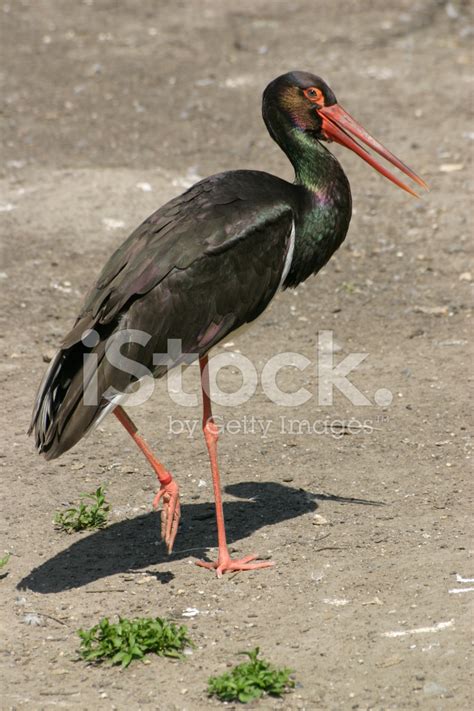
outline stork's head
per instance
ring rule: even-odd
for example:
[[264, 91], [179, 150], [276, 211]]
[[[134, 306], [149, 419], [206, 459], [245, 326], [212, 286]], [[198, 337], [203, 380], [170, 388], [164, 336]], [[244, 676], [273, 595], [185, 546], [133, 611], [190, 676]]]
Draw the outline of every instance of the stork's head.
[[342, 108], [331, 89], [320, 77], [306, 72], [294, 71], [280, 76], [271, 82], [264, 91], [262, 112], [264, 120], [272, 137], [280, 144], [283, 135], [296, 131], [303, 132], [316, 141], [334, 141], [352, 150], [384, 176], [411, 194], [418, 196], [411, 188], [390, 172], [364, 148], [355, 139], [357, 138], [409, 177], [423, 188], [429, 189], [424, 181], [373, 137]]

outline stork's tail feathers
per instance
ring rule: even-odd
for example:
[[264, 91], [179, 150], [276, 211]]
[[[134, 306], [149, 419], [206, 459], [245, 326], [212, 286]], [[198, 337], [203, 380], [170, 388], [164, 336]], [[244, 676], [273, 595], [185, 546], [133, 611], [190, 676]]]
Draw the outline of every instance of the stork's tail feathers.
[[[28, 434], [34, 432], [36, 447], [39, 453], [43, 453], [46, 459], [53, 459], [58, 457], [77, 443], [94, 423], [107, 403], [103, 401], [90, 404], [84, 404], [84, 393], [88, 384], [97, 373], [93, 373], [84, 356], [88, 350], [80, 341], [70, 347], [58, 351], [43, 378], [37, 394]], [[106, 349], [99, 344], [99, 352], [95, 349], [93, 365], [97, 368]]]

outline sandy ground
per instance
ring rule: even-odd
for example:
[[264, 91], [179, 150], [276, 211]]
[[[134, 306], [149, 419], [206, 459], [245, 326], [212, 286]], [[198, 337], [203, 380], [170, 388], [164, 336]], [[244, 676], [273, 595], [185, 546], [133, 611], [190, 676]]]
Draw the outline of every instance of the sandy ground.
[[[12, 555], [0, 581], [2, 709], [207, 709], [221, 706], [205, 696], [206, 679], [238, 661], [237, 652], [259, 645], [267, 658], [295, 669], [297, 689], [282, 701], [263, 700], [260, 709], [469, 709], [470, 705], [469, 628], [472, 617], [472, 579], [468, 431], [470, 268], [468, 261], [472, 128], [469, 113], [472, 84], [468, 3], [433, 1], [360, 2], [258, 1], [11, 0], [0, 4], [2, 79], [0, 198], [2, 241], [2, 507], [0, 549]], [[47, 360], [72, 321], [87, 288], [110, 253], [147, 214], [201, 176], [231, 168], [259, 168], [290, 178], [290, 165], [268, 137], [260, 117], [260, 92], [275, 75], [296, 68], [314, 71], [326, 78], [345, 107], [430, 182], [431, 192], [419, 202], [402, 193], [347, 151], [335, 149], [351, 179], [355, 211], [347, 242], [320, 275], [294, 292], [281, 293], [253, 330], [243, 336], [237, 346], [260, 369], [275, 352], [297, 351], [316, 361], [317, 331], [332, 330], [337, 344], [336, 362], [357, 351], [369, 354], [351, 378], [373, 404], [356, 407], [338, 392], [332, 406], [318, 406], [316, 369], [285, 371], [284, 388], [307, 387], [315, 396], [297, 409], [274, 405], [261, 390], [241, 408], [216, 407], [217, 415], [242, 423], [253, 415], [270, 424], [265, 437], [260, 430], [223, 434], [220, 444], [228, 533], [234, 551], [273, 557], [274, 569], [219, 579], [192, 564], [198, 555], [215, 555], [215, 529], [207, 454], [199, 432], [190, 438], [174, 423], [199, 417], [198, 409], [182, 409], [159, 382], [153, 399], [132, 414], [182, 486], [183, 516], [175, 553], [168, 558], [158, 540], [158, 518], [151, 510], [155, 479], [116, 421], [110, 418], [75, 449], [52, 464], [38, 458], [25, 434], [35, 391]], [[198, 647], [184, 663], [155, 658], [126, 670], [88, 667], [77, 660], [77, 627], [94, 625], [102, 616], [164, 615], [182, 621], [187, 607], [200, 611], [186, 622]], [[110, 524], [103, 532], [68, 536], [52, 529], [53, 513], [104, 482], [113, 508]], [[288, 418], [317, 423], [343, 422], [346, 432], [302, 433], [289, 429]], [[222, 375], [224, 387], [238, 388], [239, 374], [228, 368]], [[384, 388], [394, 394], [390, 406], [375, 405], [375, 393]], [[196, 369], [188, 370], [185, 387], [198, 393]], [[365, 422], [363, 432], [347, 424]], [[25, 624], [31, 613], [40, 625]]]

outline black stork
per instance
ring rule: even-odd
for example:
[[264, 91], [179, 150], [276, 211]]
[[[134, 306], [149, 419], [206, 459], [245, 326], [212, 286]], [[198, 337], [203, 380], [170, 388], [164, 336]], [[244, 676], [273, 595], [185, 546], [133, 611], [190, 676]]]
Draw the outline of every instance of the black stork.
[[[381, 165], [356, 139], [361, 141], [425, 189], [426, 183], [363, 129], [337, 102], [334, 93], [322, 79], [310, 73], [294, 71], [274, 79], [263, 93], [263, 118], [269, 133], [291, 161], [296, 175], [293, 184], [264, 172], [245, 170], [228, 171], [206, 178], [153, 213], [129, 237], [109, 259], [87, 297], [71, 331], [66, 336], [43, 378], [37, 395], [29, 432], [34, 430], [37, 450], [51, 460], [73, 447], [105, 414], [112, 411], [145, 455], [159, 479], [160, 488], [152, 503], [156, 509], [162, 499], [161, 534], [171, 553], [180, 520], [179, 492], [177, 482], [151, 451], [120, 403], [120, 397], [107, 395], [112, 392], [128, 393], [139, 378], [119, 368], [107, 358], [108, 343], [131, 328], [148, 334], [146, 345], [122, 339], [121, 355], [145, 366], [157, 377], [163, 376], [178, 360], [154, 365], [153, 354], [166, 353], [169, 340], [181, 340], [181, 352], [199, 358], [203, 403], [203, 431], [210, 458], [215, 499], [218, 540], [217, 562], [200, 561], [196, 564], [216, 570], [218, 577], [229, 571], [249, 570], [274, 565], [269, 561], [258, 561], [254, 555], [233, 561], [227, 547], [217, 457], [218, 432], [212, 416], [209, 388], [208, 355], [211, 348], [239, 327], [258, 318], [280, 288], [294, 287], [322, 268], [345, 238], [351, 217], [351, 195], [349, 183], [337, 159], [326, 148], [321, 141], [335, 141], [352, 150], [392, 182], [416, 197], [415, 192]], [[93, 379], [99, 395], [94, 403], [85, 402], [84, 394]]]

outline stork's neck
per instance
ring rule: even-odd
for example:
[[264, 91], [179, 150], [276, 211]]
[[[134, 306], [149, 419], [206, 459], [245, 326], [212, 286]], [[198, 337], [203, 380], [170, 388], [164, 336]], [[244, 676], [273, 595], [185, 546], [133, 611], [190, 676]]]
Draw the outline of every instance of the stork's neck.
[[345, 184], [347, 181], [340, 165], [336, 158], [327, 150], [323, 144], [307, 133], [294, 129], [286, 135], [281, 143], [281, 148], [285, 151], [295, 170], [295, 182], [316, 195], [331, 192], [331, 187], [336, 186], [342, 180]]
[[293, 286], [320, 270], [345, 238], [351, 217], [351, 196], [349, 183], [339, 162], [318, 140], [304, 132], [294, 129], [286, 134], [279, 143], [289, 158], [295, 170], [295, 183], [300, 189], [300, 208], [296, 225], [295, 246], [292, 264], [285, 283], [286, 286]]

